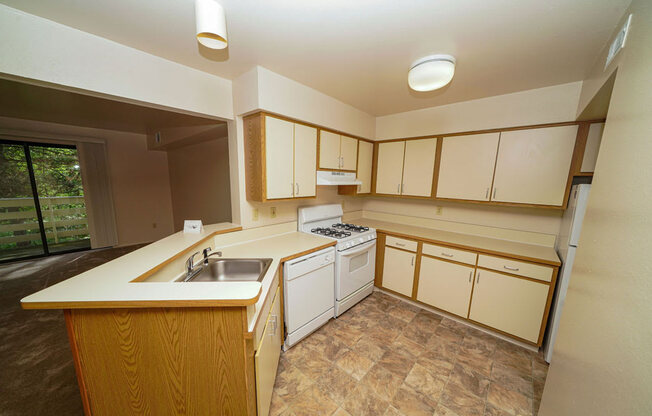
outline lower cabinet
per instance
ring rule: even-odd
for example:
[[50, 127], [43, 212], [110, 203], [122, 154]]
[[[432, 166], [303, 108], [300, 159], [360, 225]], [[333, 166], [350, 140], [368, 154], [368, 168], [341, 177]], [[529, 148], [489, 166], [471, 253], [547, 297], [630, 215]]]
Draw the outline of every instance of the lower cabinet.
[[421, 256], [417, 295], [417, 300], [424, 303], [467, 319], [469, 305], [473, 283], [475, 268], [470, 266], [466, 266], [425, 256]]
[[538, 343], [541, 326], [550, 286], [544, 282], [540, 283], [534, 281], [481, 269], [477, 269], [469, 317], [472, 320], [529, 341], [534, 343]]
[[277, 289], [265, 326], [260, 342], [256, 349], [255, 358], [257, 416], [267, 416], [269, 413], [272, 394], [276, 376], [282, 343], [281, 331], [282, 319], [280, 305], [280, 296], [279, 289]]
[[406, 296], [411, 297], [413, 288], [415, 264], [416, 260], [416, 253], [409, 252], [389, 247], [385, 247], [382, 285], [383, 287]]

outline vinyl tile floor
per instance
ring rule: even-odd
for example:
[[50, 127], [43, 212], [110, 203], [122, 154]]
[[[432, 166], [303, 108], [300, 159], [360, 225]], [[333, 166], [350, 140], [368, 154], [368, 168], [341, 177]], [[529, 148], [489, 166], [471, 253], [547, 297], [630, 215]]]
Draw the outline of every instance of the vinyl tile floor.
[[429, 312], [380, 292], [374, 293], [335, 320], [331, 320], [324, 326], [281, 355], [271, 406], [270, 416], [333, 415], [337, 416], [390, 415], [482, 416], [537, 415], [548, 367], [541, 355], [449, 319]]

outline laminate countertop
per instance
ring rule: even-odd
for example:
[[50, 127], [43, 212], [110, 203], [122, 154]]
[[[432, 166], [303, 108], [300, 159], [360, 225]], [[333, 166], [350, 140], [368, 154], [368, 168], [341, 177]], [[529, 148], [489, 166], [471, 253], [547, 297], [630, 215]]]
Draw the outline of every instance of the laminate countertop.
[[476, 251], [488, 254], [515, 258], [555, 266], [559, 266], [561, 262], [554, 248], [545, 246], [517, 242], [440, 230], [371, 219], [360, 218], [350, 221], [358, 225], [375, 228], [379, 232], [396, 235], [401, 237], [425, 240], [429, 242]]
[[[257, 303], [262, 302], [280, 264], [285, 260], [335, 245], [335, 241], [324, 237], [298, 232], [286, 232], [255, 239], [235, 223], [223, 223], [206, 226], [201, 234], [189, 234], [177, 233], [26, 297], [21, 300], [23, 309], [66, 309], [111, 308], [245, 306], [257, 309]], [[165, 281], [143, 279], [144, 276], [156, 277], [156, 272], [174, 259], [179, 263], [195, 249], [203, 247], [204, 242], [216, 251], [222, 251], [224, 258], [271, 258], [272, 262], [262, 282], [174, 282], [178, 275], [167, 277]]]

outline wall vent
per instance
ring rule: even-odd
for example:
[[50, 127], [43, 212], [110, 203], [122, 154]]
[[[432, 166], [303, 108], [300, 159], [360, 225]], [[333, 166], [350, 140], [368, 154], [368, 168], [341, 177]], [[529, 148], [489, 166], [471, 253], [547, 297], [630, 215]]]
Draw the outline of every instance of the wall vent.
[[627, 18], [626, 22], [618, 33], [610, 46], [608, 54], [605, 65], [605, 70], [623, 47], [624, 49], [632, 17], [631, 13]]

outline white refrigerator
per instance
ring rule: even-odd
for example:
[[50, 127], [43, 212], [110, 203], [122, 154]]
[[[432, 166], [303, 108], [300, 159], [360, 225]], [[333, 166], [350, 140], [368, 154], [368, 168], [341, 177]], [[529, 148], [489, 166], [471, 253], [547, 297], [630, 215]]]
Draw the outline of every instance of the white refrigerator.
[[591, 184], [580, 184], [572, 187], [567, 208], [563, 215], [556, 247], [558, 253], [562, 262], [562, 265], [559, 273], [551, 310], [547, 334], [544, 344], [544, 357], [546, 362], [550, 363], [564, 303], [570, 280], [575, 255], [577, 248]]

